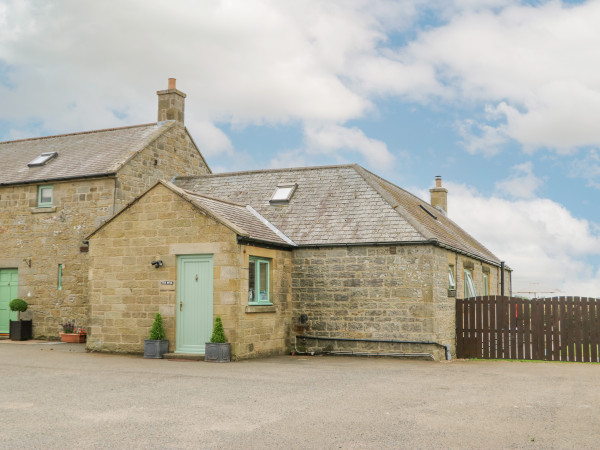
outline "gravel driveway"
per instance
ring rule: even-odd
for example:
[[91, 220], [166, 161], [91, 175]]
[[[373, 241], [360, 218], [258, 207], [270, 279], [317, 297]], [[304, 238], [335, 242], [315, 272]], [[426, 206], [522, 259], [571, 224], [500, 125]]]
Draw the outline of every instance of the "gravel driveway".
[[84, 353], [82, 345], [54, 343], [15, 343], [0, 341], [1, 417], [0, 448], [404, 448], [600, 448], [600, 364], [490, 361], [466, 361], [436, 362], [370, 358], [289, 356], [224, 364], [185, 361], [147, 360], [140, 357]]

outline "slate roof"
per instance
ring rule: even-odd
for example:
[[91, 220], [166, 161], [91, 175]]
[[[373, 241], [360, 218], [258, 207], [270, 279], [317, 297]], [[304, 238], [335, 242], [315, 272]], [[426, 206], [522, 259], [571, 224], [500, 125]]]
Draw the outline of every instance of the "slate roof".
[[239, 236], [250, 241], [272, 244], [282, 247], [294, 247], [295, 243], [285, 236], [264, 218], [250, 207], [201, 195], [181, 189], [169, 182], [160, 180], [144, 193], [135, 199], [90, 234], [86, 239], [89, 239], [136, 203], [159, 184], [172, 191], [201, 211], [229, 228]]
[[[499, 265], [501, 261], [497, 257], [452, 221], [426, 202], [357, 165], [332, 166], [267, 170], [205, 175], [196, 177], [178, 177], [174, 183], [184, 190], [234, 203], [249, 205], [257, 211], [299, 246], [320, 246], [344, 244], [411, 243], [432, 243], [451, 248], [483, 260]], [[298, 187], [288, 203], [271, 203], [270, 200], [278, 185], [296, 183]]]
[[[0, 172], [0, 185], [25, 183], [108, 175], [115, 173], [121, 165], [148, 145], [160, 135], [174, 125], [175, 121], [168, 121], [141, 125], [30, 139], [0, 142], [0, 158], [2, 170]], [[57, 156], [41, 167], [28, 167], [29, 162], [46, 152], [58, 152]]]

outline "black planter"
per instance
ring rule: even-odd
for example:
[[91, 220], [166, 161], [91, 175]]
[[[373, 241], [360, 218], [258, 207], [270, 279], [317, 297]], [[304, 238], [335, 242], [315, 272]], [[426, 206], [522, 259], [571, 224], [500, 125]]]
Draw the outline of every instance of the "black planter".
[[17, 321], [10, 321], [9, 327], [10, 325], [9, 331], [10, 339], [16, 341], [21, 341], [25, 340], [32, 339], [32, 320], [19, 320]]
[[216, 362], [230, 362], [230, 343], [205, 343], [205, 361]]
[[164, 354], [168, 353], [169, 341], [167, 340], [155, 340], [146, 339], [144, 342], [144, 358], [162, 359]]

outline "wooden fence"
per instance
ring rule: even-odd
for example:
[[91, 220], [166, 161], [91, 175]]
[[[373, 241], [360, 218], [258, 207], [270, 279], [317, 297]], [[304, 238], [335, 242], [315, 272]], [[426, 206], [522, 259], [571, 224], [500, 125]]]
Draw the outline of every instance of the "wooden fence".
[[591, 362], [600, 362], [600, 299], [581, 297], [558, 297], [528, 300], [520, 298], [495, 296], [456, 299], [456, 350], [458, 358], [509, 359]]

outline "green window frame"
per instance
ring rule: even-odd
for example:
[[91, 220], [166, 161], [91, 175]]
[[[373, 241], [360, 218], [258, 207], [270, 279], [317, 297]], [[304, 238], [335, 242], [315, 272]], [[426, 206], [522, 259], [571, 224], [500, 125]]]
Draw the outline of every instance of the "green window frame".
[[53, 206], [53, 185], [42, 185], [38, 187], [37, 206], [40, 207], [49, 207]]
[[248, 300], [250, 305], [271, 305], [270, 292], [270, 265], [271, 261], [269, 259], [250, 256], [249, 259], [249, 285]]
[[62, 264], [58, 264], [58, 279], [57, 288], [58, 290], [62, 290], [62, 278], [63, 266]]

